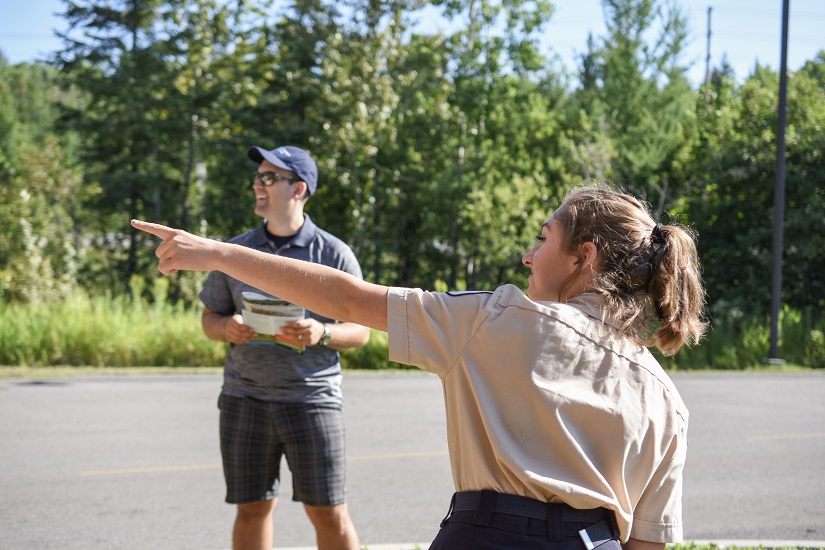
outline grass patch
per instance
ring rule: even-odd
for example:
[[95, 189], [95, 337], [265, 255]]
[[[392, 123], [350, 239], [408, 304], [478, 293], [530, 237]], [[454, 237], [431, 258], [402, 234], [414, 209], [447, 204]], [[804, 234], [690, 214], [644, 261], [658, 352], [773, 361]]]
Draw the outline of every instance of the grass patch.
[[[166, 302], [166, 278], [158, 278], [150, 297], [133, 299], [126, 296], [91, 296], [88, 292], [78, 291], [56, 303], [6, 304], [0, 308], [0, 365], [39, 367], [127, 367], [184, 369], [194, 367], [222, 367], [227, 344], [208, 339], [203, 333], [200, 321], [200, 308]], [[673, 357], [657, 356], [663, 367], [671, 371], [748, 370], [771, 372], [797, 372], [812, 368], [825, 368], [825, 324], [811, 315], [793, 311], [785, 308], [780, 319], [780, 356], [788, 362], [784, 365], [764, 365], [769, 337], [768, 320], [749, 320], [734, 316], [714, 322], [713, 328], [700, 346], [684, 349]], [[347, 370], [417, 370], [388, 360], [388, 334], [373, 330], [368, 344], [361, 348], [346, 350], [341, 353], [342, 366]], [[132, 296], [148, 296], [144, 289], [135, 287]]]
[[0, 346], [0, 364], [35, 366], [173, 366], [180, 365], [203, 366], [222, 366], [225, 344], [208, 340], [202, 331], [197, 312], [164, 302], [150, 303], [125, 297], [91, 297], [84, 293], [76, 293], [56, 304], [34, 303], [23, 306], [10, 305], [0, 310], [0, 332], [3, 336]]

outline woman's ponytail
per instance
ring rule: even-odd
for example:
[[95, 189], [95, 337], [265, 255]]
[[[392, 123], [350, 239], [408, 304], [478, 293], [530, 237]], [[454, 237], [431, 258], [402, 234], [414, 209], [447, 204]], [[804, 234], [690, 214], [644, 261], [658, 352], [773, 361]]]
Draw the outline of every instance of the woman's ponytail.
[[693, 230], [677, 223], [661, 224], [654, 222], [646, 205], [628, 194], [610, 189], [589, 187], [574, 190], [565, 200], [556, 215], [564, 228], [568, 253], [574, 253], [586, 242], [593, 242], [599, 252], [600, 265], [594, 278], [592, 290], [605, 298], [605, 309], [619, 324], [621, 332], [641, 345], [654, 345], [667, 355], [675, 354], [682, 346], [694, 344], [703, 336], [706, 326], [703, 317], [705, 297]]

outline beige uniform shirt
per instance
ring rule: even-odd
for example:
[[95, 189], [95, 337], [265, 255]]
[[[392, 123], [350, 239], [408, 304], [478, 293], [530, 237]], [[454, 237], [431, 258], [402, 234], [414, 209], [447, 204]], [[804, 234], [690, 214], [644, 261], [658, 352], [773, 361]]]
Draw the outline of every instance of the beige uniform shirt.
[[402, 288], [391, 288], [388, 299], [389, 354], [392, 361], [415, 365], [442, 378], [446, 406], [448, 443], [456, 491], [489, 489], [550, 502], [563, 502], [580, 509], [604, 507], [615, 511], [623, 542], [630, 537], [653, 542], [679, 542], [682, 538], [682, 473], [686, 455], [688, 412], [673, 384], [649, 351], [617, 336], [615, 328], [603, 322], [596, 294], [582, 294], [571, 303], [533, 302], [520, 289], [507, 284], [494, 292], [434, 293]]

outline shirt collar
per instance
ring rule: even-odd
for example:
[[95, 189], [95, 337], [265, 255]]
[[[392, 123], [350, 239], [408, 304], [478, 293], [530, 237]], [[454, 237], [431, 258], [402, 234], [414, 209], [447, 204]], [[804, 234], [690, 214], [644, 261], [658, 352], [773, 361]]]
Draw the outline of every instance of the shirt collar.
[[[312, 221], [308, 214], [304, 213], [304, 222], [299, 231], [291, 240], [287, 246], [292, 247], [300, 247], [305, 248], [309, 246], [316, 237], [318, 231], [317, 227]], [[256, 246], [267, 246], [270, 242], [267, 236], [266, 228], [267, 220], [265, 219], [254, 231], [252, 238], [252, 244]]]
[[604, 297], [594, 292], [586, 292], [577, 295], [568, 300], [567, 304], [575, 307], [586, 314], [607, 324], [617, 329], [619, 325], [610, 313], [604, 306], [605, 301]]

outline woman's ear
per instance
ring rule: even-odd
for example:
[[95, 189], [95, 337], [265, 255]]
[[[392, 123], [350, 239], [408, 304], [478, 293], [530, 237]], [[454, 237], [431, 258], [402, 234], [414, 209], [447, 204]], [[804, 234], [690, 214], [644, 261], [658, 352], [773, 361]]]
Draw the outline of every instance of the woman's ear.
[[596, 268], [598, 260], [598, 251], [596, 245], [592, 242], [589, 241], [582, 244], [579, 249], [579, 257], [583, 268], [590, 266], [592, 270]]

